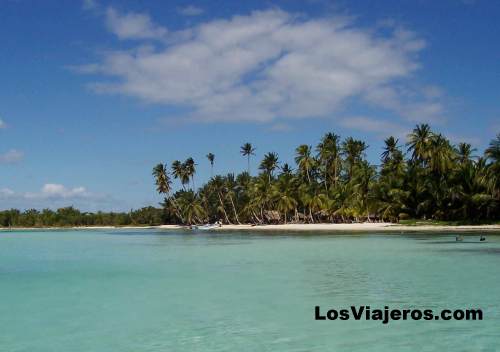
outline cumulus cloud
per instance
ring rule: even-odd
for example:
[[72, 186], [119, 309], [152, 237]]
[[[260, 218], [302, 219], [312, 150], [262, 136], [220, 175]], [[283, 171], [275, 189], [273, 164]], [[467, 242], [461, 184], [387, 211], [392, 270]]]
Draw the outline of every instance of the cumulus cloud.
[[[102, 61], [84, 66], [82, 72], [98, 73], [108, 78], [89, 85], [96, 92], [128, 95], [150, 103], [179, 107], [189, 112], [181, 117], [187, 120], [210, 121], [247, 121], [268, 122], [278, 118], [286, 119], [339, 116], [339, 112], [354, 101], [394, 112], [404, 119], [412, 121], [437, 120], [443, 113], [443, 107], [435, 96], [436, 91], [430, 92], [413, 88], [413, 74], [421, 67], [418, 57], [426, 43], [413, 32], [394, 26], [361, 28], [349, 19], [339, 17], [315, 19], [301, 17], [279, 10], [265, 10], [221, 20], [211, 20], [179, 32], [169, 32], [168, 39], [154, 47], [141, 45], [134, 49], [110, 51], [104, 54]], [[167, 30], [152, 23], [148, 16], [135, 14], [119, 15], [111, 8], [108, 12], [108, 23], [112, 19], [109, 28], [121, 38], [147, 39], [165, 34]], [[129, 22], [136, 23], [126, 30], [122, 23]]]
[[178, 12], [182, 15], [187, 16], [196, 16], [200, 15], [205, 11], [201, 8], [197, 7], [193, 5], [189, 5], [189, 6], [178, 8]]
[[0, 188], [0, 200], [2, 207], [7, 208], [13, 207], [22, 209], [37, 208], [50, 208], [54, 209], [72, 205], [85, 210], [114, 209], [119, 202], [115, 199], [107, 195], [90, 192], [84, 187], [80, 186], [76, 187], [68, 187], [62, 184], [50, 183], [46, 183], [38, 192], [16, 192], [8, 188]]
[[14, 149], [12, 149], [2, 154], [0, 154], [0, 164], [12, 164], [20, 162], [24, 157], [24, 153], [21, 151]]
[[108, 29], [120, 39], [124, 40], [127, 39], [133, 39], [137, 40], [144, 39], [161, 39], [167, 34], [167, 30], [160, 26], [154, 24], [149, 15], [137, 13], [127, 13], [123, 14], [111, 7], [109, 7], [106, 12], [106, 22]]
[[80, 198], [87, 198], [93, 196], [89, 193], [88, 193], [84, 187], [68, 188], [63, 185], [59, 184], [45, 184], [42, 188], [40, 192], [36, 193], [26, 193], [25, 197], [29, 199], [37, 198], [42, 199], [57, 199]]

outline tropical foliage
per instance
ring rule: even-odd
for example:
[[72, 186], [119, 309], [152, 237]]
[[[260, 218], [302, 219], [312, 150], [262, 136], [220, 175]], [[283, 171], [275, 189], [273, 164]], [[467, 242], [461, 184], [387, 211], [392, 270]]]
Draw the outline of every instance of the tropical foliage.
[[[315, 147], [306, 144], [298, 146], [295, 151], [295, 169], [286, 163], [281, 164], [277, 153], [267, 152], [259, 164], [259, 173], [252, 177], [250, 173], [250, 158], [255, 155], [255, 149], [249, 142], [242, 145], [240, 152], [247, 160], [247, 171], [239, 174], [216, 175], [196, 190], [194, 183], [196, 165], [191, 157], [184, 162], [174, 161], [170, 167], [161, 163], [152, 169], [157, 191], [165, 197], [162, 205], [169, 222], [188, 224], [220, 221], [227, 223], [348, 222], [381, 220], [394, 222], [405, 219], [463, 220], [470, 222], [500, 219], [500, 134], [492, 141], [482, 157], [474, 156], [475, 151], [470, 144], [462, 143], [455, 146], [444, 136], [431, 130], [428, 124], [417, 125], [408, 136], [408, 142], [404, 144], [394, 137], [387, 138], [380, 156], [380, 165], [369, 164], [365, 154], [368, 146], [365, 142], [349, 137], [343, 140], [335, 133], [327, 133]], [[172, 179], [180, 181], [180, 189], [172, 193]], [[210, 153], [206, 156], [213, 170], [214, 155]]]

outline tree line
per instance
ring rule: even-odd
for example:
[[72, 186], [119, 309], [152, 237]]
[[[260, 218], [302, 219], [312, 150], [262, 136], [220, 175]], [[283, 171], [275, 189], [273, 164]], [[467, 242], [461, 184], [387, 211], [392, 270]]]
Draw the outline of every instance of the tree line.
[[[191, 157], [183, 162], [176, 160], [170, 165], [159, 163], [152, 169], [157, 192], [165, 196], [162, 205], [168, 223], [190, 224], [220, 221], [227, 223], [349, 222], [382, 220], [396, 222], [403, 219], [459, 220], [470, 222], [500, 220], [500, 133], [493, 139], [482, 155], [476, 155], [476, 150], [468, 143], [453, 144], [444, 135], [434, 132], [427, 123], [416, 126], [408, 136], [408, 141], [403, 145], [395, 136], [385, 139], [379, 165], [373, 165], [366, 158], [365, 152], [369, 146], [363, 141], [349, 137], [342, 140], [336, 133], [326, 133], [314, 148], [310, 145], [300, 145], [295, 150], [295, 166], [280, 162], [278, 154], [271, 152], [265, 154], [259, 165], [259, 171], [255, 176], [251, 175], [250, 160], [255, 154], [255, 147], [250, 143], [245, 143], [239, 152], [247, 159], [247, 170], [239, 174], [213, 175], [215, 156], [212, 152], [206, 155], [211, 167], [211, 179], [197, 189], [195, 185], [196, 163]], [[180, 189], [174, 192], [172, 186], [174, 179], [180, 182]]]
[[55, 210], [47, 209], [40, 211], [33, 209], [29, 209], [22, 212], [16, 209], [0, 211], [0, 227], [59, 227], [82, 226], [109, 226], [146, 225], [150, 226], [155, 225], [160, 225], [169, 221], [168, 217], [164, 210], [152, 207], [146, 207], [128, 212], [83, 212], [73, 207], [66, 207]]

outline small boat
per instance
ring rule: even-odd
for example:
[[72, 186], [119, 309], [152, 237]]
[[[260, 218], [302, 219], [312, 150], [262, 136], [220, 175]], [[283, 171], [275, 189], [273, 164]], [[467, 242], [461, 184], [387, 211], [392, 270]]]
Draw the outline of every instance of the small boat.
[[195, 225], [191, 227], [191, 229], [198, 230], [206, 231], [207, 230], [212, 230], [220, 227], [220, 225], [216, 224], [206, 224], [204, 225]]
[[480, 237], [480, 242], [487, 240], [486, 239], [482, 234]]

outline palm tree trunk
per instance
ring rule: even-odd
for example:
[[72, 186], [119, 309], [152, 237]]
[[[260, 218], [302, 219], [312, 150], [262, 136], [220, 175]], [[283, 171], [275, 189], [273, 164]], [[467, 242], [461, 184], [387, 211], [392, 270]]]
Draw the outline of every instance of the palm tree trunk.
[[262, 223], [262, 221], [257, 215], [253, 209], [252, 212], [252, 213], [255, 218], [256, 220], [257, 218], [258, 223]]
[[233, 199], [231, 195], [229, 195], [230, 200], [232, 205], [234, 215], [236, 220], [238, 224], [242, 224], [241, 223], [239, 220], [235, 206]]
[[172, 203], [174, 206], [175, 211], [177, 216], [178, 216], [181, 221], [181, 223], [185, 223], [185, 222], [181, 214], [178, 206], [174, 198], [172, 198]]
[[232, 223], [230, 222], [224, 206], [221, 196], [219, 192], [217, 192], [221, 206], [227, 223], [230, 224]]

